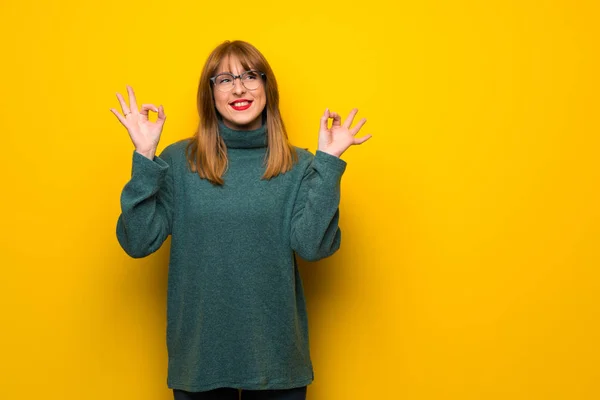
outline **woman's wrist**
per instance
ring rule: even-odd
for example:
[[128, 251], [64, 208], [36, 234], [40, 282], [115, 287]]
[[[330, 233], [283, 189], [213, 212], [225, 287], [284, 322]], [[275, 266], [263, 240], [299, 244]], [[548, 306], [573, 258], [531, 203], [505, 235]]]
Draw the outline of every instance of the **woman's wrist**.
[[341, 154], [338, 154], [334, 152], [326, 150], [321, 149], [317, 149], [317, 150], [327, 154], [331, 155], [335, 157], [340, 158]]
[[156, 152], [156, 149], [144, 150], [140, 150], [136, 149], [136, 152], [151, 160], [153, 160], [155, 156]]

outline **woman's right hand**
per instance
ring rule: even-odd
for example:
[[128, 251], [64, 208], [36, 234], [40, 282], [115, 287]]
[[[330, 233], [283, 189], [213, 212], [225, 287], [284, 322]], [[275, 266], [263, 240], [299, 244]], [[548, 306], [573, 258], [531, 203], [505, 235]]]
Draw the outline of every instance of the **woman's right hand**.
[[[130, 104], [129, 107], [120, 93], [116, 94], [121, 106], [124, 115], [122, 115], [114, 108], [110, 109], [115, 115], [127, 130], [134, 145], [137, 152], [152, 160], [156, 152], [160, 137], [166, 118], [163, 106], [157, 107], [152, 104], [143, 104], [139, 112], [133, 88], [127, 85], [128, 96]], [[148, 116], [150, 110], [159, 113], [156, 122], [150, 122]]]

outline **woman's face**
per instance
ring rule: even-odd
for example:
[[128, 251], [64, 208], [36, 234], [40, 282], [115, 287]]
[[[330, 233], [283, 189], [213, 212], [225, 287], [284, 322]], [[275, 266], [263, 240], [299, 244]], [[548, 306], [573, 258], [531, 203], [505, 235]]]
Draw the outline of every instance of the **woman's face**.
[[[260, 78], [260, 84], [257, 89], [251, 90], [246, 89], [238, 77], [234, 81], [234, 87], [228, 92], [222, 92], [213, 87], [215, 106], [222, 117], [225, 125], [231, 129], [242, 130], [252, 130], [257, 129], [262, 126], [262, 112], [266, 104], [266, 97], [264, 81]], [[231, 73], [236, 76], [246, 72], [237, 58], [232, 56], [223, 59], [215, 75], [225, 72]]]

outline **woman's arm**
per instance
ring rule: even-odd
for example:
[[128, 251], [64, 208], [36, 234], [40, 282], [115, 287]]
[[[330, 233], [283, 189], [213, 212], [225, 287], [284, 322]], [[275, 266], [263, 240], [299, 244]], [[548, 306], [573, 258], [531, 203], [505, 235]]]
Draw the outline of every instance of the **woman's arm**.
[[132, 175], [130, 180], [125, 186], [121, 195], [121, 208], [122, 212], [118, 219], [116, 231], [119, 243], [128, 255], [135, 258], [144, 257], [158, 250], [167, 237], [172, 232], [173, 210], [173, 181], [171, 161], [165, 149], [161, 155], [152, 160], [134, 151], [133, 158]]
[[291, 246], [294, 251], [305, 260], [314, 261], [327, 257], [335, 253], [340, 246], [341, 238], [341, 231], [338, 225], [339, 217], [340, 187], [341, 177], [346, 167], [346, 162], [334, 156], [318, 150], [306, 169], [294, 205], [291, 224]]
[[[364, 117], [352, 129], [351, 126], [358, 109], [354, 108], [342, 125], [340, 114], [326, 109], [320, 120], [319, 143], [317, 152], [305, 172], [294, 206], [291, 228], [291, 245], [293, 250], [303, 258], [310, 261], [315, 261], [329, 256], [336, 252], [340, 246], [341, 238], [341, 231], [338, 225], [339, 217], [340, 187], [341, 177], [346, 167], [346, 162], [339, 158], [350, 146], [361, 144], [371, 138], [371, 134], [357, 139], [356, 135], [367, 121]], [[328, 127], [328, 119], [333, 119], [332, 126]]]

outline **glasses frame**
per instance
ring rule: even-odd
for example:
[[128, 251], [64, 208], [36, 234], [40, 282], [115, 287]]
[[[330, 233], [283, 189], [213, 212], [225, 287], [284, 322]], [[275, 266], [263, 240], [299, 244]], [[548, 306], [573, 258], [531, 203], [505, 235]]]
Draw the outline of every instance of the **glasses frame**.
[[235, 88], [235, 79], [239, 78], [242, 85], [245, 89], [251, 91], [256, 90], [259, 88], [251, 89], [247, 88], [244, 83], [242, 77], [248, 73], [253, 72], [260, 74], [261, 78], [266, 82], [266, 74], [262, 72], [257, 70], [252, 69], [242, 72], [241, 74], [237, 75], [228, 72], [224, 72], [210, 78], [210, 80], [216, 88], [216, 78], [222, 75], [228, 75], [233, 77], [233, 84], [229, 90], [225, 91], [218, 89], [221, 92], [225, 93], [229, 92]]

